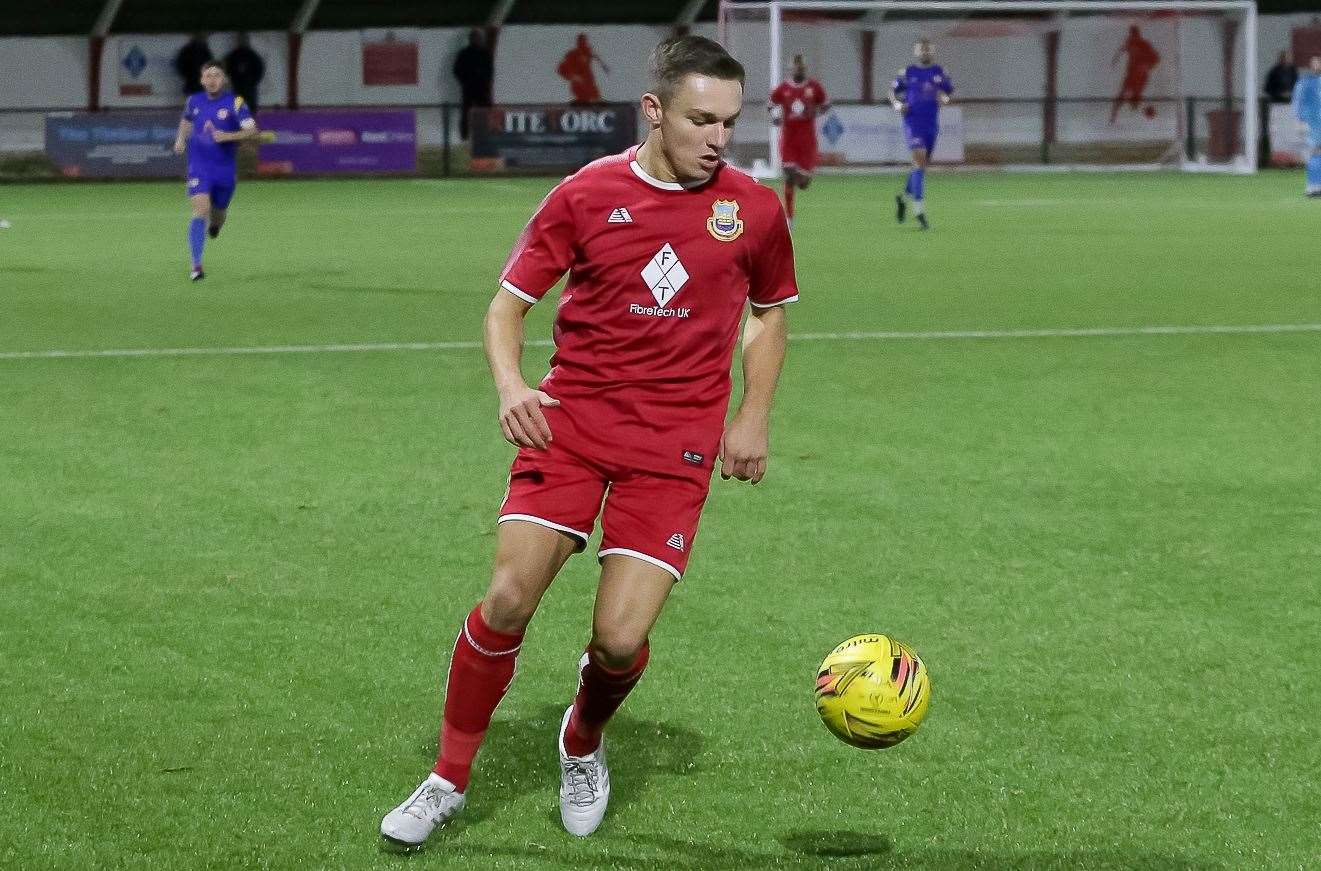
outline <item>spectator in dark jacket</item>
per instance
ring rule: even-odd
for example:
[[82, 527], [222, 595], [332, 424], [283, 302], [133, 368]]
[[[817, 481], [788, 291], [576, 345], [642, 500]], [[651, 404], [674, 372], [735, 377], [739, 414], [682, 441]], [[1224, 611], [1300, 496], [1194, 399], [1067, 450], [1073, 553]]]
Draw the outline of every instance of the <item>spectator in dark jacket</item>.
[[1290, 62], [1286, 52], [1281, 52], [1276, 64], [1269, 70], [1265, 81], [1264, 90], [1271, 103], [1289, 103], [1298, 77], [1297, 70]]
[[175, 69], [183, 81], [183, 93], [189, 95], [202, 91], [201, 78], [202, 65], [214, 59], [209, 47], [206, 34], [197, 32], [177, 53], [174, 63]]
[[459, 51], [453, 64], [452, 71], [461, 88], [461, 101], [460, 134], [462, 139], [467, 140], [469, 135], [469, 116], [471, 108], [486, 107], [492, 105], [493, 54], [486, 44], [485, 35], [481, 29], [475, 28], [470, 31], [468, 45]]
[[234, 92], [246, 102], [254, 116], [258, 110], [259, 84], [264, 76], [265, 66], [263, 59], [250, 45], [247, 32], [239, 32], [238, 37], [238, 44], [226, 57], [224, 63]]

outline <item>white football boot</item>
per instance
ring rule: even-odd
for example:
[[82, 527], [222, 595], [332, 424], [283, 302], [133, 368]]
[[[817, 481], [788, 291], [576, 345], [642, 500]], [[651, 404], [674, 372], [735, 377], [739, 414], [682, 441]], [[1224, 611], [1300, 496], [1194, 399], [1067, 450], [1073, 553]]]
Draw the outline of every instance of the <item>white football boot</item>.
[[[604, 737], [596, 752], [584, 757], [569, 756], [565, 749], [564, 736], [573, 708], [571, 704], [563, 716], [558, 739], [558, 748], [561, 771], [560, 805], [562, 822], [568, 833], [581, 837], [589, 835], [598, 828], [606, 811], [610, 790], [609, 774], [606, 762]], [[588, 661], [585, 653], [580, 663], [580, 672]]]
[[453, 784], [433, 772], [403, 803], [385, 815], [381, 823], [381, 836], [388, 845], [397, 849], [412, 850], [419, 849], [436, 828], [443, 824], [464, 808], [466, 800], [464, 794], [457, 791]]

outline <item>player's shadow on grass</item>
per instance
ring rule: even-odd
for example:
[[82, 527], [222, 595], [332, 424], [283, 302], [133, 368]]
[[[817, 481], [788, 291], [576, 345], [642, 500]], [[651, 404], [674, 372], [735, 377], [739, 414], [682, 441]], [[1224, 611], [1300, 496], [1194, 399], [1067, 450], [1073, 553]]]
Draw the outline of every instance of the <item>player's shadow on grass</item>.
[[[556, 745], [563, 707], [545, 706], [532, 715], [514, 719], [497, 719], [492, 723], [474, 766], [469, 805], [455, 823], [470, 824], [479, 822], [517, 798], [528, 793], [545, 794], [548, 817], [559, 827], [558, 791], [560, 778]], [[611, 809], [624, 808], [648, 790], [657, 777], [681, 777], [692, 773], [700, 763], [702, 737], [697, 731], [675, 724], [637, 719], [622, 712], [612, 718], [607, 731], [611, 777]]]
[[479, 845], [463, 844], [450, 847], [447, 857], [489, 862], [493, 857], [521, 860], [530, 867], [594, 868], [603, 867], [633, 871], [765, 871], [772, 868], [787, 871], [814, 871], [818, 869], [870, 869], [890, 866], [875, 864], [876, 857], [867, 855], [825, 856], [782, 852], [770, 844], [764, 849], [736, 846], [719, 837], [704, 839], [704, 833], [696, 833], [689, 837], [674, 837], [661, 834], [641, 834], [635, 831], [621, 836], [604, 829], [600, 833], [582, 841], [565, 836], [563, 841], [528, 847], [484, 843]]
[[821, 866], [850, 867], [849, 859], [867, 859], [866, 867], [878, 869], [902, 869], [916, 871], [1226, 871], [1225, 866], [1181, 857], [1128, 852], [1120, 849], [1102, 850], [1079, 849], [1054, 851], [986, 852], [941, 848], [894, 850], [892, 842], [885, 836], [852, 832], [798, 831], [782, 836], [780, 842], [790, 854], [816, 858]]
[[804, 830], [787, 833], [778, 839], [790, 854], [808, 857], [819, 857], [823, 860], [857, 857], [876, 857], [892, 852], [893, 842], [887, 836], [849, 831], [826, 831]]

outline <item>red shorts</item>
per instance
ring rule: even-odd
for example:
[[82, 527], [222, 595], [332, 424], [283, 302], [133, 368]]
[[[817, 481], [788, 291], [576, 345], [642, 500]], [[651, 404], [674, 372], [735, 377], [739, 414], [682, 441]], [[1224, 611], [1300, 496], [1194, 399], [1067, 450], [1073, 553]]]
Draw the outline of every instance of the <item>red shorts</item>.
[[604, 535], [598, 555], [625, 554], [665, 569], [678, 580], [684, 572], [710, 485], [709, 475], [684, 477], [618, 468], [585, 458], [567, 448], [559, 437], [544, 451], [521, 448], [511, 468], [508, 491], [499, 512], [499, 523], [516, 520], [527, 521], [555, 529], [579, 539], [579, 550], [585, 547], [597, 517], [600, 513]]
[[809, 129], [803, 133], [783, 132], [780, 139], [781, 164], [785, 166], [791, 166], [805, 173], [812, 173], [818, 165], [819, 159], [818, 147], [814, 129]]

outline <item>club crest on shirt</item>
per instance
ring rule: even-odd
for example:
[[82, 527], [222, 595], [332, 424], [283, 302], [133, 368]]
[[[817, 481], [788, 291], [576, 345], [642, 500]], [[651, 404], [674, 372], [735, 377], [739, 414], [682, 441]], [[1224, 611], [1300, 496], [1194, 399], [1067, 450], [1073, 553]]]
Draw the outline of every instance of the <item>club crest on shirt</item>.
[[226, 108], [220, 108], [217, 112], [217, 118], [223, 121], [223, 120], [227, 119], [229, 112]]
[[743, 233], [744, 223], [738, 216], [739, 204], [732, 200], [715, 200], [712, 205], [712, 215], [707, 220], [707, 228], [710, 234], [717, 240], [727, 242], [735, 240]]

